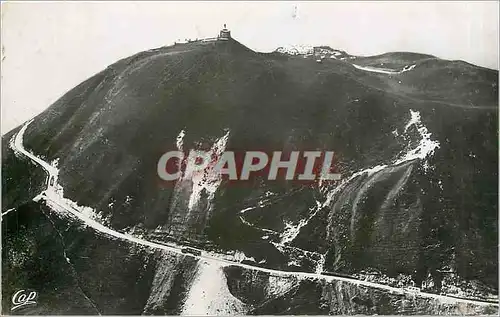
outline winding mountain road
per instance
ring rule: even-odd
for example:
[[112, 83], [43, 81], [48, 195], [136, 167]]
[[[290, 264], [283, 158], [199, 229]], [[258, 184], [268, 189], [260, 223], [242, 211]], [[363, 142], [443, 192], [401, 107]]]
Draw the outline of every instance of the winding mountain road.
[[405, 66], [403, 69], [399, 70], [381, 68], [366, 66], [362, 66], [355, 64], [351, 64], [357, 69], [358, 69], [370, 72], [386, 74], [391, 75], [397, 75], [412, 70], [416, 65]]
[[285, 271], [260, 267], [220, 258], [224, 255], [219, 255], [200, 250], [200, 255], [191, 254], [182, 252], [183, 246], [161, 244], [116, 231], [113, 229], [105, 226], [89, 216], [67, 203], [67, 199], [62, 199], [62, 193], [58, 187], [57, 180], [59, 170], [47, 162], [26, 150], [23, 145], [23, 137], [25, 132], [31, 121], [29, 121], [21, 128], [10, 143], [13, 150], [25, 156], [42, 167], [48, 175], [47, 180], [47, 189], [33, 200], [45, 199], [47, 205], [56, 211], [69, 213], [71, 215], [98, 232], [115, 238], [154, 249], [166, 251], [181, 255], [193, 257], [207, 262], [211, 262], [221, 266], [234, 266], [246, 269], [264, 272], [274, 276], [292, 276], [301, 279], [313, 279], [329, 281], [338, 281], [366, 287], [374, 288], [387, 291], [394, 294], [406, 294], [413, 296], [434, 299], [444, 304], [455, 304], [459, 303], [486, 306], [490, 306], [499, 307], [498, 303], [488, 302], [478, 300], [468, 299], [422, 292], [417, 292], [402, 288], [391, 287], [391, 286], [346, 277], [326, 275], [319, 273], [313, 273], [294, 271]]

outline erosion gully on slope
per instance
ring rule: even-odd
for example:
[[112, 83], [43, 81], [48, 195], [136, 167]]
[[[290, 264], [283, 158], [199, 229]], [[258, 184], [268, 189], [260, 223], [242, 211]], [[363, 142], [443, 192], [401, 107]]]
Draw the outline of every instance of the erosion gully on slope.
[[[314, 273], [294, 271], [283, 271], [245, 264], [226, 259], [223, 254], [210, 253], [200, 249], [201, 255], [187, 254], [182, 252], [183, 245], [163, 244], [146, 240], [124, 233], [119, 232], [105, 226], [100, 221], [100, 217], [91, 207], [82, 207], [64, 196], [63, 187], [56, 182], [59, 171], [56, 164], [50, 164], [25, 149], [23, 145], [23, 135], [31, 121], [28, 121], [11, 140], [10, 145], [17, 155], [23, 155], [41, 166], [48, 173], [46, 190], [41, 193], [32, 200], [37, 201], [44, 200], [48, 206], [56, 212], [70, 215], [97, 231], [108, 236], [154, 249], [164, 250], [169, 252], [202, 260], [203, 265], [214, 265], [220, 268], [227, 266], [235, 266], [251, 270], [255, 270], [268, 273], [272, 276], [281, 277], [291, 276], [300, 279], [320, 279], [328, 281], [339, 281], [361, 286], [381, 289], [396, 294], [406, 294], [414, 296], [434, 299], [444, 304], [452, 304], [461, 303], [477, 305], [489, 305], [498, 307], [498, 303], [488, 302], [423, 292], [415, 293], [406, 289], [339, 276], [324, 275], [319, 271]], [[382, 170], [390, 165], [398, 165], [416, 159], [423, 159], [432, 154], [439, 145], [436, 141], [429, 140], [431, 135], [420, 121], [420, 113], [412, 111], [410, 121], [405, 129], [412, 124], [416, 124], [422, 139], [417, 147], [405, 153], [388, 165], [381, 165], [359, 171], [353, 174], [336, 188], [327, 192], [327, 198], [323, 204], [318, 204], [317, 209], [307, 220], [301, 222], [296, 226], [288, 226], [288, 233], [282, 234], [283, 241], [291, 241], [298, 232], [314, 215], [320, 207], [328, 204], [336, 193], [347, 183], [354, 178], [365, 173], [372, 174]]]

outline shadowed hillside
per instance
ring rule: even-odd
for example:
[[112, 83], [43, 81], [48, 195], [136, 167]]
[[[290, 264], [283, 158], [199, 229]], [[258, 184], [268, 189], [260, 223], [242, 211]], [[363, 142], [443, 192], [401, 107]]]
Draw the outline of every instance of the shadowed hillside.
[[[433, 56], [413, 53], [389, 53], [373, 57], [327, 58], [320, 62], [313, 56], [256, 53], [232, 39], [228, 41], [196, 42], [149, 50], [119, 61], [74, 88], [33, 120], [24, 136], [24, 146], [49, 163], [58, 159], [59, 179], [66, 197], [99, 213], [109, 227], [122, 232], [133, 232], [156, 241], [170, 241], [220, 253], [243, 252], [254, 265], [283, 270], [318, 271], [365, 275], [367, 270], [377, 271], [379, 282], [408, 279], [417, 286], [435, 293], [448, 291], [451, 283], [474, 283], [474, 289], [484, 297], [498, 292], [498, 125], [498, 72], [457, 61], [442, 60]], [[157, 161], [165, 151], [175, 149], [182, 130], [182, 150], [212, 148], [221, 143], [226, 151], [271, 150], [316, 150], [335, 151], [342, 180], [335, 184], [320, 186], [275, 182], [259, 178], [243, 185], [184, 178], [173, 186], [164, 186], [157, 175]], [[17, 172], [19, 163], [27, 165], [5, 147], [14, 133], [4, 136], [3, 175], [17, 173], [19, 181], [3, 180], [4, 211], [25, 202], [38, 193], [18, 194], [28, 176]], [[362, 309], [349, 307], [335, 311], [329, 303], [321, 310], [310, 310], [306, 307], [282, 312], [311, 313], [396, 313], [394, 303], [375, 304], [382, 299], [368, 299], [358, 294]], [[254, 307], [251, 313], [281, 313], [271, 309], [293, 300], [288, 295]], [[320, 286], [304, 283], [297, 286], [295, 299], [310, 291], [317, 292]], [[32, 188], [45, 181], [43, 172], [30, 173]], [[374, 72], [360, 67], [392, 69], [402, 72], [390, 74]], [[151, 308], [147, 311], [164, 313], [166, 308]], [[413, 307], [414, 312], [428, 313], [420, 307]], [[109, 310], [113, 313], [125, 313], [125, 310]]]

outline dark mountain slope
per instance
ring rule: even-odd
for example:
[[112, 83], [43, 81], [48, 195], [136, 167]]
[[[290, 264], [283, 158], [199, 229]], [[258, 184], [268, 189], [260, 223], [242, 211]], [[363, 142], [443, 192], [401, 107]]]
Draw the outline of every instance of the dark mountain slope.
[[[77, 315], [113, 315], [117, 314], [136, 315], [173, 315], [181, 313], [190, 289], [201, 265], [189, 257], [159, 252], [111, 239], [53, 212], [50, 208], [38, 203], [28, 203], [2, 219], [2, 298], [10, 298], [17, 290], [29, 287], [38, 291], [37, 305], [29, 305], [15, 312], [10, 311], [10, 300], [2, 300], [2, 313], [12, 315], [43, 315], [54, 314]], [[248, 314], [276, 314], [281, 313], [366, 314], [370, 313], [401, 314], [443, 314], [450, 312], [457, 314], [494, 314], [495, 309], [461, 305], [449, 305], [436, 303], [427, 299], [407, 297], [377, 290], [340, 282], [327, 283], [315, 280], [299, 280], [293, 277], [272, 277], [268, 274], [229, 266], [222, 271], [229, 292], [244, 303]]]
[[[143, 52], [117, 62], [73, 89], [35, 119], [25, 133], [25, 146], [49, 161], [59, 158], [60, 180], [67, 197], [101, 212], [113, 228], [120, 230], [137, 229], [159, 240], [174, 240], [220, 250], [239, 250], [270, 267], [314, 270], [321, 255], [326, 255], [324, 270], [354, 273], [370, 267], [390, 276], [409, 274], [419, 285], [431, 274], [437, 292], [440, 288], [445, 266], [466, 280], [478, 280], [497, 291], [497, 256], [498, 72], [459, 62], [450, 62], [431, 57], [397, 56], [395, 63], [416, 64], [415, 68], [400, 74], [382, 74], [354, 68], [355, 60], [328, 59], [319, 64], [312, 58], [253, 52], [234, 40], [224, 42], [190, 43]], [[181, 130], [185, 130], [184, 149], [209, 147], [229, 131], [226, 150], [249, 150], [314, 149], [333, 150], [337, 153], [338, 167], [345, 180], [329, 201], [318, 188], [290, 183], [275, 183], [259, 179], [243, 186], [222, 183], [212, 195], [206, 190], [194, 208], [188, 205], [194, 190], [189, 182], [174, 186], [163, 186], [156, 175], [157, 160], [165, 151], [176, 149], [176, 139]], [[430, 156], [393, 165], [423, 141], [422, 127], [426, 128], [428, 141], [439, 145]], [[287, 228], [307, 219], [296, 239], [283, 241]], [[349, 179], [354, 173], [378, 165], [389, 165], [371, 174], [362, 174]], [[295, 247], [314, 252], [298, 261]], [[268, 203], [259, 204], [268, 191], [273, 195]], [[254, 210], [244, 213], [242, 222], [240, 210], [254, 206]], [[408, 126], [418, 111], [420, 120]]]
[[20, 156], [16, 156], [14, 152], [10, 147], [8, 142], [19, 129], [15, 129], [5, 135], [2, 144], [2, 213], [8, 210], [22, 205], [30, 201], [44, 189], [46, 178], [45, 172], [29, 160]]
[[407, 65], [413, 64], [417, 62], [421, 62], [430, 59], [436, 59], [436, 57], [432, 55], [416, 53], [408, 52], [391, 52], [378, 55], [370, 56], [355, 56], [355, 63], [364, 66], [384, 67], [395, 68], [401, 68]]

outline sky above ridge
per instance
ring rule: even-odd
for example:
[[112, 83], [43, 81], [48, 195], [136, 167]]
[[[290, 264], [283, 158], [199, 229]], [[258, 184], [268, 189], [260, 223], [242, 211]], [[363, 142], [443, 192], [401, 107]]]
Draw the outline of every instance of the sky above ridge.
[[393, 51], [408, 51], [431, 54], [446, 59], [461, 59], [477, 65], [498, 69], [498, 50], [499, 46], [498, 23], [499, 1], [482, 1], [456, 2], [444, 1], [426, 2], [422, 1], [402, 2], [343, 2], [339, 1], [327, 2], [159, 2], [2, 2], [2, 121], [1, 130], [3, 134], [42, 111], [73, 87], [119, 59], [144, 50], [171, 44], [177, 40], [214, 37], [225, 22], [238, 41], [256, 51], [268, 52], [285, 45], [325, 45], [344, 50], [353, 55], [373, 55]]

